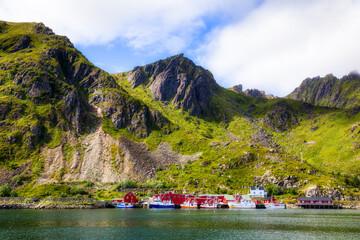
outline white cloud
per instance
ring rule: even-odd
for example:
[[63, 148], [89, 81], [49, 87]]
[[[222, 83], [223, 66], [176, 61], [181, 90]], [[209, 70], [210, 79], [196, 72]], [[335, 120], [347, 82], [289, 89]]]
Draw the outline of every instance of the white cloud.
[[0, 15], [3, 20], [12, 21], [30, 21], [43, 22], [58, 34], [67, 35], [75, 44], [90, 45], [108, 44], [117, 39], [134, 49], [157, 51], [167, 51], [171, 53], [176, 53], [185, 49], [192, 41], [194, 34], [204, 27], [203, 18], [210, 14], [221, 12], [227, 13], [234, 9], [247, 9], [253, 5], [254, 0], [246, 0], [242, 1], [228, 0], [227, 4], [220, 0], [151, 0], [35, 0], [0, 0]]
[[229, 87], [241, 83], [246, 88], [256, 88], [282, 96], [288, 94], [307, 77], [321, 76], [331, 73], [340, 77], [352, 71], [360, 68], [360, 1], [354, 0], [317, 0], [291, 1], [269, 0], [243, 20], [212, 32], [208, 37], [208, 43], [204, 45], [200, 52], [199, 62], [211, 70], [222, 85]]

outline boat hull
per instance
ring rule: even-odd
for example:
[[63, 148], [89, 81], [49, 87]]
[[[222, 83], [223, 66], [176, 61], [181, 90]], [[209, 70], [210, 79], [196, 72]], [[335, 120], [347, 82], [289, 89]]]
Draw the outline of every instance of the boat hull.
[[233, 204], [229, 204], [229, 208], [234, 209], [256, 209], [256, 204], [254, 203], [231, 203]]
[[229, 208], [234, 209], [256, 209], [256, 207], [241, 207], [229, 206]]
[[175, 204], [150, 204], [151, 208], [158, 209], [171, 209], [175, 208]]
[[117, 205], [117, 208], [125, 209], [126, 207], [126, 209], [129, 208], [134, 208], [134, 206], [132, 205], [128, 206], [124, 205]]
[[269, 205], [266, 205], [266, 209], [286, 209], [286, 205], [284, 204], [273, 204]]
[[197, 205], [193, 204], [189, 205], [185, 205], [181, 204], [180, 206], [181, 208], [190, 209], [196, 209], [199, 207]]

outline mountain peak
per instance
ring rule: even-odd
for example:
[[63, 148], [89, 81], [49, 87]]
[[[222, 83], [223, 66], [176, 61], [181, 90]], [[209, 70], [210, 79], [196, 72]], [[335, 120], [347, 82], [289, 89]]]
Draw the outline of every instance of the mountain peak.
[[127, 74], [127, 78], [132, 84], [134, 89], [140, 85], [144, 85], [150, 89], [156, 100], [171, 102], [183, 109], [189, 111], [190, 114], [197, 116], [205, 116], [209, 110], [211, 100], [215, 92], [219, 91], [219, 87], [215, 81], [213, 76], [208, 70], [196, 65], [182, 54], [180, 54], [140, 67], [135, 68]]

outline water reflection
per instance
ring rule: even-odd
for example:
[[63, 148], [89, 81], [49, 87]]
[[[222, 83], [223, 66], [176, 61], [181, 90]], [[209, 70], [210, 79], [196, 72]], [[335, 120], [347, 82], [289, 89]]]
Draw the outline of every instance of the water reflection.
[[245, 210], [234, 210], [220, 209], [215, 211], [211, 210], [180, 210], [124, 209], [100, 209], [98, 210], [22, 210], [0, 211], [0, 235], [2, 239], [115, 239], [182, 239], [186, 238], [195, 239], [237, 239], [242, 238], [255, 239], [357, 239], [360, 234], [360, 211], [354, 210]]

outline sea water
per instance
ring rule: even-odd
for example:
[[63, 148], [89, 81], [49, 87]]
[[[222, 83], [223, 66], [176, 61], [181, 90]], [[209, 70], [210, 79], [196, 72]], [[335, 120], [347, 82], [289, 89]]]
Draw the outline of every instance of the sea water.
[[253, 210], [241, 210], [221, 209], [213, 210], [195, 209], [191, 210], [177, 209], [166, 210], [144, 209], [95, 209], [91, 210], [0, 210], [0, 239], [127, 239], [253, 239], [360, 239], [360, 210], [320, 210], [304, 209], [274, 210], [259, 209]]

